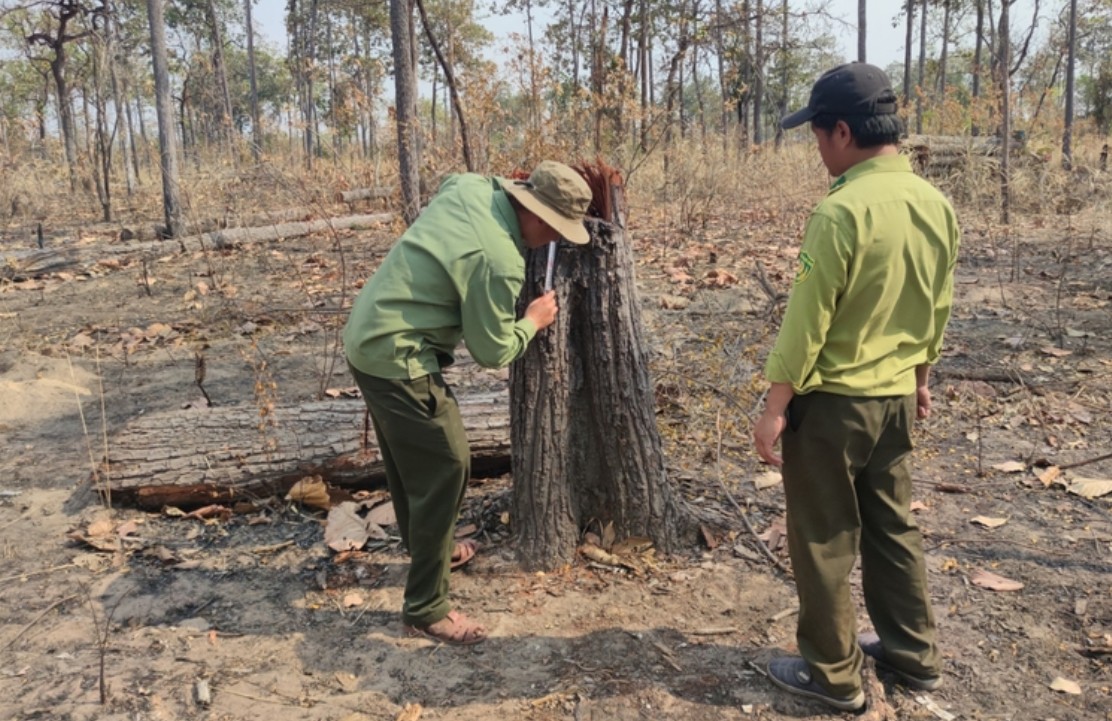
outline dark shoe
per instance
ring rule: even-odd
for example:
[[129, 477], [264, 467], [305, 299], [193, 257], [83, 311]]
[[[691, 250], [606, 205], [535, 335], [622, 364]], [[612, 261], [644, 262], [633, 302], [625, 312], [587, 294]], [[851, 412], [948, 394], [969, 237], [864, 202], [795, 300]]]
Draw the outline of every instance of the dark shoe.
[[848, 698], [835, 697], [813, 679], [810, 669], [805, 660], [799, 657], [782, 657], [771, 660], [767, 667], [768, 677], [774, 684], [791, 693], [819, 700], [835, 708], [846, 711], [859, 711], [865, 707], [865, 694], [860, 690], [855, 696]]
[[924, 677], [911, 674], [894, 667], [887, 661], [884, 649], [878, 635], [870, 632], [858, 635], [858, 643], [864, 653], [875, 661], [877, 667], [893, 674], [905, 685], [922, 691], [933, 691], [939, 689], [942, 685], [943, 681], [941, 676]]

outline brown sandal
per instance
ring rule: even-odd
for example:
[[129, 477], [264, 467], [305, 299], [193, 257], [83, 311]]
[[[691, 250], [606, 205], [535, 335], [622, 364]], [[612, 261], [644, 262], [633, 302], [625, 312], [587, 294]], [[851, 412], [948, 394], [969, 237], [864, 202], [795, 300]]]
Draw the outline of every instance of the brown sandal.
[[412, 637], [423, 636], [445, 644], [465, 646], [472, 645], [485, 641], [487, 637], [485, 628], [462, 614], [455, 611], [450, 611], [447, 616], [431, 624], [419, 626], [404, 624], [405, 633]]
[[474, 540], [468, 539], [455, 542], [450, 564], [450, 569], [455, 570], [469, 563], [476, 555], [478, 549], [478, 545]]

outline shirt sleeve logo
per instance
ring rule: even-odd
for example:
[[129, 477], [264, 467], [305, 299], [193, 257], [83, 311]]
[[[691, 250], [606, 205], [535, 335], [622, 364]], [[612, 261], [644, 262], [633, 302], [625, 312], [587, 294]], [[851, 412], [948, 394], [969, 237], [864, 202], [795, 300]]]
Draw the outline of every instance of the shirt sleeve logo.
[[812, 256], [805, 251], [801, 251], [799, 255], [799, 267], [795, 279], [795, 284], [799, 284], [805, 281], [811, 275], [815, 262]]

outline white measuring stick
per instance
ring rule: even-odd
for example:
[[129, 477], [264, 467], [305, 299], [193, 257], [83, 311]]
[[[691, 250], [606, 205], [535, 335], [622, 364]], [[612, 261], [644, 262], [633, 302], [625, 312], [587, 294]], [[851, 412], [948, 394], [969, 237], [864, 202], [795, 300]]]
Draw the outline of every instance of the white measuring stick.
[[553, 289], [553, 280], [556, 252], [557, 242], [553, 241], [549, 245], [544, 287], [544, 292], [547, 293]]

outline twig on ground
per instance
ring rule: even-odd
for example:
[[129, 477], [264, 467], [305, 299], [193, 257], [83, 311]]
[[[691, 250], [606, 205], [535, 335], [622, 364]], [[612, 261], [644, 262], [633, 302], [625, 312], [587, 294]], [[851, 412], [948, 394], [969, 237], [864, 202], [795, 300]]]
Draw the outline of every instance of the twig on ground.
[[696, 629], [685, 632], [689, 635], [698, 636], [728, 635], [739, 632], [740, 629], [733, 627], [725, 627], [721, 628], [714, 628]]
[[3, 646], [0, 651], [5, 651], [13, 645], [36, 624], [57, 607], [77, 597], [80, 594], [72, 594], [54, 602], [41, 612], [18, 633]]
[[1060, 465], [1057, 467], [1061, 470], [1065, 470], [1074, 468], [1110, 459], [1112, 459], [1112, 453], [1108, 453], [1100, 456], [1072, 463]]
[[55, 571], [78, 566], [74, 563], [68, 563], [34, 571], [30, 571], [0, 578], [0, 584], [6, 583], [10, 581], [17, 580], [32, 576], [51, 573]]
[[724, 482], [721, 469], [721, 411], [716, 415], [716, 428], [717, 444], [715, 457], [718, 482], [730, 503], [736, 508], [744, 524], [765, 556], [779, 569], [788, 576], [792, 575], [790, 570], [775, 556], [761, 539], [749, 521], [746, 512], [737, 502], [730, 493]]

